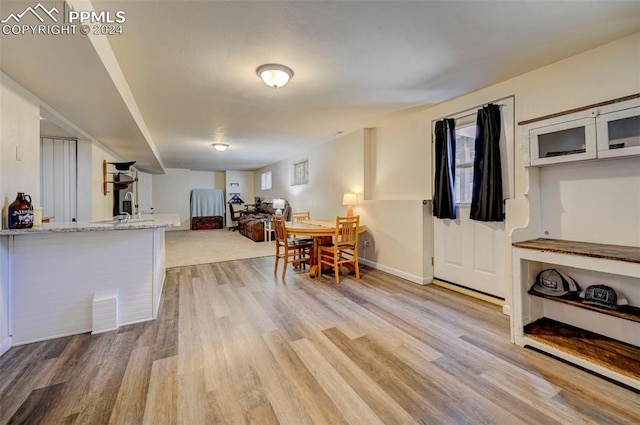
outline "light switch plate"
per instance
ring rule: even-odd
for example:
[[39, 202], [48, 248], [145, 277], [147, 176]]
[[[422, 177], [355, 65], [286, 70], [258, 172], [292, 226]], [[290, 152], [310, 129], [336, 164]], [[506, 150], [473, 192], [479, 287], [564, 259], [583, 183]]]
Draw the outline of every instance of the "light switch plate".
[[16, 146], [16, 161], [22, 161], [23, 154], [23, 150], [22, 146]]

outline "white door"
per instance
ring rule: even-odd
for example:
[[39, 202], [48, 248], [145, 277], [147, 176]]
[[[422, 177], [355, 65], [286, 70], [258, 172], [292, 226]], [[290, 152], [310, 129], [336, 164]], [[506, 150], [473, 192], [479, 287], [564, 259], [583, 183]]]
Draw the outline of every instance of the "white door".
[[459, 285], [486, 294], [505, 299], [505, 254], [506, 237], [504, 227], [504, 222], [480, 222], [469, 219], [469, 206], [459, 206], [457, 220], [444, 219], [434, 219], [434, 272], [435, 278]]
[[[458, 204], [457, 220], [434, 218], [434, 278], [496, 297], [504, 299], [507, 285], [507, 250], [509, 239], [506, 234], [504, 222], [478, 222], [470, 219], [470, 199], [473, 171], [473, 154], [468, 152], [473, 150], [475, 135], [475, 124], [476, 110], [471, 110], [452, 117], [456, 120], [457, 160], [455, 197], [461, 201], [467, 201]], [[503, 172], [503, 189], [506, 199], [513, 193], [513, 145], [514, 132], [513, 97], [494, 102], [501, 106], [502, 116], [501, 153]]]
[[76, 221], [77, 213], [77, 141], [73, 140], [49, 138], [41, 138], [41, 205], [43, 209], [42, 218], [49, 218], [54, 222], [69, 222]]

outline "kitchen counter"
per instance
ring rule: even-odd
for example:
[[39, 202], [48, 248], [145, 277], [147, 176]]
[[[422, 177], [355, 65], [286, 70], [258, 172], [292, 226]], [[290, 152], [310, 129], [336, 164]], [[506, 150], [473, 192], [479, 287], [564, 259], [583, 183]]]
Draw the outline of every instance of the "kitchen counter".
[[0, 342], [0, 355], [11, 346], [87, 332], [96, 333], [116, 330], [119, 326], [156, 319], [165, 277], [165, 229], [180, 226], [179, 214], [155, 214], [130, 219], [126, 222], [106, 221], [62, 223], [48, 223], [28, 229], [0, 230], [0, 239], [8, 267], [7, 276], [9, 284], [9, 318], [10, 338]]
[[28, 229], [0, 229], [0, 236], [5, 235], [16, 235], [31, 234], [99, 231], [126, 230], [174, 227], [180, 227], [180, 219], [178, 214], [153, 214], [149, 215], [144, 215], [135, 218], [131, 217], [127, 221], [121, 222], [114, 220], [108, 220], [85, 222], [44, 223], [40, 226], [36, 226]]

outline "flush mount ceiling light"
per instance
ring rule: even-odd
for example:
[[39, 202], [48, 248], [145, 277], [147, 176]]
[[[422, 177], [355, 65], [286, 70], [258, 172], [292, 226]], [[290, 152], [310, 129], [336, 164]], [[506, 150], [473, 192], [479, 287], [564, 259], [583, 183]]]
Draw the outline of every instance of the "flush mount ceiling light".
[[259, 77], [263, 80], [265, 84], [275, 89], [284, 86], [294, 75], [293, 71], [288, 67], [278, 64], [266, 64], [257, 68], [256, 72]]
[[226, 151], [229, 146], [228, 144], [220, 143], [215, 143], [211, 145], [215, 148], [214, 149], [220, 152]]

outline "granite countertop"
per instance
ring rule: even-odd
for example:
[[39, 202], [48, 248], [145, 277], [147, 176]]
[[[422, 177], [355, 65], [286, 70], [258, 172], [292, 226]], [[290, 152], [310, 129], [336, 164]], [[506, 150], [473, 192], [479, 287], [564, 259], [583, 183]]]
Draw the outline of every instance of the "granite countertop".
[[115, 220], [104, 220], [85, 222], [44, 223], [40, 226], [26, 229], [0, 229], [0, 235], [44, 234], [45, 233], [61, 233], [95, 231], [130, 230], [172, 227], [180, 227], [180, 218], [178, 214], [153, 214], [151, 215], [145, 215], [135, 218], [131, 218], [125, 222], [118, 222]]

